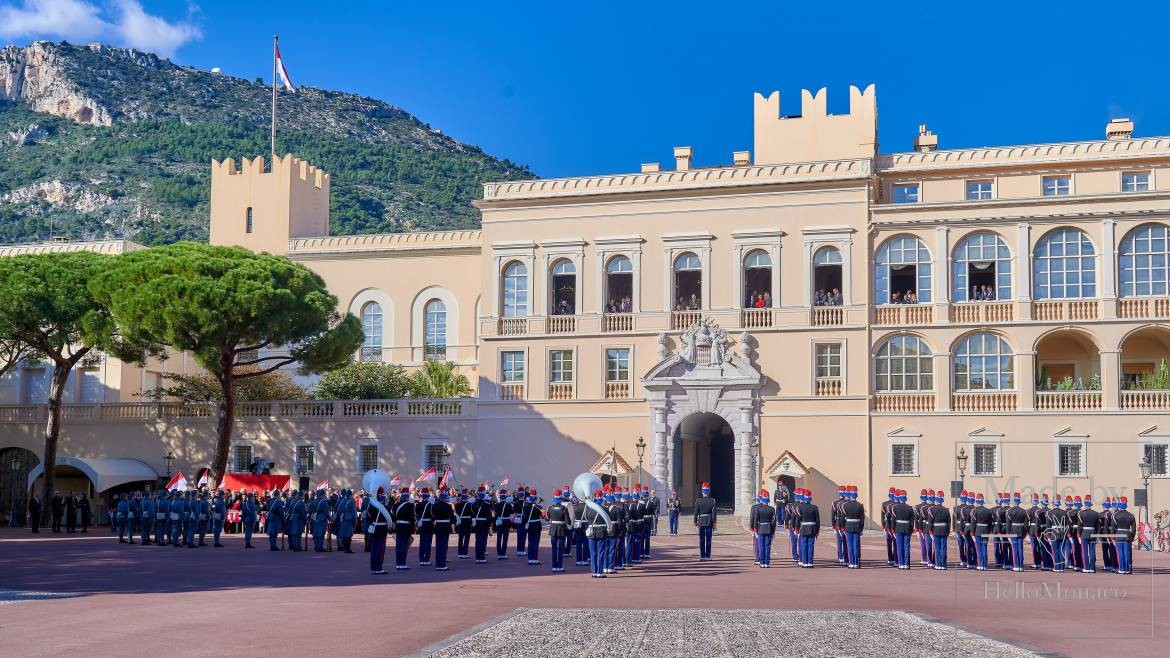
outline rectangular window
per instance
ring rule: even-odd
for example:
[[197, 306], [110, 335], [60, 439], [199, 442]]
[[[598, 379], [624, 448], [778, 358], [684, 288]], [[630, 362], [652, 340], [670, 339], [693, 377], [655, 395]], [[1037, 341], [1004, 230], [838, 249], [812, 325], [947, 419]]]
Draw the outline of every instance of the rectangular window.
[[968, 181], [966, 184], [966, 200], [987, 200], [992, 199], [992, 180], [978, 180], [976, 181]]
[[1144, 446], [1144, 457], [1152, 466], [1151, 474], [1155, 476], [1166, 476], [1170, 470], [1170, 465], [1167, 460], [1168, 454], [1168, 448], [1167, 444], [1150, 444]]
[[606, 350], [606, 381], [629, 381], [630, 372], [629, 369], [629, 358], [630, 350], [627, 348], [615, 348]]
[[235, 445], [233, 451], [233, 471], [240, 473], [249, 472], [253, 461], [252, 445]]
[[253, 231], [253, 210], [250, 206], [246, 210], [246, 233], [251, 234]]
[[825, 343], [815, 345], [815, 366], [816, 378], [841, 378], [841, 343]]
[[507, 383], [523, 383], [525, 378], [525, 353], [522, 351], [507, 351], [501, 353], [502, 382]]
[[550, 381], [554, 383], [568, 383], [573, 381], [573, 352], [570, 350], [554, 350], [550, 352]]
[[315, 447], [311, 445], [301, 445], [297, 447], [297, 461], [296, 465], [297, 469], [297, 474], [303, 472], [307, 474], [313, 473], [315, 464]]
[[1071, 177], [1066, 175], [1058, 176], [1046, 176], [1042, 178], [1042, 192], [1043, 196], [1068, 196], [1071, 192]]
[[1083, 446], [1079, 444], [1063, 444], [1059, 446], [1059, 458], [1058, 471], [1060, 476], [1079, 476], [1083, 474]]
[[974, 455], [974, 466], [973, 475], [978, 476], [993, 476], [998, 472], [997, 455], [997, 444], [976, 444], [973, 449]]
[[891, 446], [891, 475], [914, 475], [916, 472], [916, 457], [915, 444], [895, 444]]
[[892, 187], [893, 197], [893, 202], [897, 204], [912, 203], [916, 203], [920, 201], [919, 186], [916, 182], [911, 184], [897, 184]]
[[1150, 172], [1124, 172], [1122, 175], [1122, 192], [1144, 192], [1150, 190]]
[[358, 448], [358, 461], [359, 471], [363, 473], [376, 469], [379, 465], [379, 446], [374, 442], [369, 444], [361, 444]]
[[424, 470], [432, 467], [436, 468], [437, 477], [440, 479], [447, 463], [447, 445], [440, 443], [438, 444], [429, 444], [425, 446], [425, 463], [423, 466]]

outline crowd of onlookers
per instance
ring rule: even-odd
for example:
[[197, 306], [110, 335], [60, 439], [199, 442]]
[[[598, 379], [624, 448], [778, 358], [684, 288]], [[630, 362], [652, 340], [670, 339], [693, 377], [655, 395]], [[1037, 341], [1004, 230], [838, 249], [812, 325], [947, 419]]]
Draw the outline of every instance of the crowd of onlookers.
[[969, 301], [994, 301], [996, 298], [996, 294], [994, 288], [989, 285], [972, 285]]
[[919, 298], [915, 291], [909, 290], [903, 293], [893, 292], [890, 293], [890, 304], [915, 304], [919, 303]]
[[632, 300], [630, 296], [620, 298], [619, 300], [610, 299], [607, 304], [605, 312], [608, 314], [625, 313], [632, 313]]
[[818, 289], [814, 296], [814, 306], [839, 306], [843, 304], [843, 298], [839, 288], [833, 288], [830, 290]]
[[694, 311], [701, 310], [702, 307], [700, 298], [696, 294], [692, 293], [688, 299], [681, 296], [679, 298], [674, 309], [676, 312], [687, 311]]
[[770, 292], [766, 291], [761, 294], [758, 290], [754, 290], [746, 297], [744, 308], [770, 308], [772, 305], [772, 297]]

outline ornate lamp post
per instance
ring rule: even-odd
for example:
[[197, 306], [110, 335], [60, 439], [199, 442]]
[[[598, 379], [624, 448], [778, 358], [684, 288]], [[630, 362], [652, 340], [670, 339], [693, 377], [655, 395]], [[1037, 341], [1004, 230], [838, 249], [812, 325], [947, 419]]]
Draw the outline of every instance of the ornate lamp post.
[[172, 467], [172, 463], [177, 459], [173, 452], [169, 449], [164, 457], [166, 464], [167, 469], [166, 474], [168, 484], [171, 476]]
[[965, 474], [968, 458], [965, 449], [961, 447], [956, 459], [957, 464], [960, 476], [960, 489], [964, 488]]
[[1145, 456], [1139, 464], [1140, 474], [1143, 481], [1143, 485], [1145, 492], [1145, 505], [1144, 520], [1147, 525], [1149, 524], [1149, 511], [1151, 503], [1149, 485], [1149, 480], [1153, 473], [1153, 465], [1150, 461], [1148, 456]]
[[19, 470], [20, 472], [21, 462], [19, 457], [13, 457], [10, 463], [12, 486], [12, 495], [10, 509], [10, 527], [18, 527], [19, 513], [17, 506]]
[[641, 435], [635, 445], [637, 451], [638, 461], [638, 484], [640, 489], [642, 482], [642, 471], [643, 459], [646, 448], [646, 443]]

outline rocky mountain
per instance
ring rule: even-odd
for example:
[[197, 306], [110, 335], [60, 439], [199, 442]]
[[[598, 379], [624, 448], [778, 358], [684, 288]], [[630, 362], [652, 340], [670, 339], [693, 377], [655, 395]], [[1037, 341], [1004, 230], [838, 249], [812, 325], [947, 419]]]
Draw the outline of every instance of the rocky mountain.
[[[0, 243], [44, 240], [50, 234], [80, 239], [126, 237], [147, 243], [207, 238], [209, 163], [213, 159], [267, 154], [270, 93], [269, 84], [180, 66], [158, 56], [129, 49], [41, 42], [24, 47], [8, 46], [0, 50]], [[490, 156], [478, 148], [451, 139], [400, 108], [373, 98], [301, 86], [295, 94], [281, 93], [277, 150], [292, 152], [329, 172], [332, 177], [331, 232], [361, 233], [477, 227], [479, 215], [469, 203], [480, 196], [482, 182], [534, 177], [526, 167]]]

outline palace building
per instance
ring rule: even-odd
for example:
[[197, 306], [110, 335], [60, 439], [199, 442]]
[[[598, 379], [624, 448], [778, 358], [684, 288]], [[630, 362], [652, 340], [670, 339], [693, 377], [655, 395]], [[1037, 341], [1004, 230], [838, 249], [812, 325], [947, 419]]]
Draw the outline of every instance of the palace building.
[[[987, 493], [1045, 488], [1104, 496], [1140, 485], [1137, 463], [1148, 457], [1156, 477], [1166, 477], [1170, 424], [1170, 137], [1134, 137], [1130, 120], [1109, 121], [1103, 140], [946, 150], [924, 125], [907, 152], [879, 153], [875, 88], [850, 89], [848, 114], [828, 114], [826, 90], [801, 92], [798, 104], [775, 93], [754, 96], [754, 148], [733, 153], [726, 166], [695, 167], [690, 147], [677, 147], [668, 166], [648, 162], [632, 173], [486, 184], [480, 230], [382, 235], [328, 236], [329, 175], [294, 157], [212, 163], [211, 241], [284, 254], [320, 273], [345, 310], [361, 318], [367, 340], [356, 358], [418, 367], [431, 358], [453, 362], [476, 383], [477, 396], [463, 400], [287, 401], [240, 404], [231, 463], [238, 470], [263, 457], [280, 470], [356, 488], [365, 469], [379, 467], [408, 480], [428, 466], [450, 464], [457, 481], [469, 486], [510, 477], [548, 492], [589, 468], [623, 482], [649, 482], [663, 498], [675, 486], [688, 506], [705, 480], [722, 505], [744, 513], [755, 489], [783, 480], [829, 501], [840, 484], [857, 484], [871, 516], [889, 488], [949, 490], [953, 479]], [[178, 355], [140, 368], [98, 357], [78, 372], [63, 425], [61, 487], [112, 491], [180, 469], [193, 476], [209, 463], [216, 427], [211, 406], [144, 402], [136, 394], [157, 385], [163, 373], [192, 367]], [[24, 454], [21, 481], [37, 478], [46, 368], [32, 362], [0, 384], [0, 458]], [[52, 244], [0, 252], [86, 247]]]

